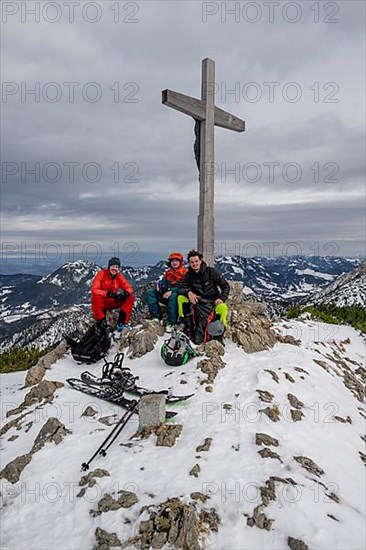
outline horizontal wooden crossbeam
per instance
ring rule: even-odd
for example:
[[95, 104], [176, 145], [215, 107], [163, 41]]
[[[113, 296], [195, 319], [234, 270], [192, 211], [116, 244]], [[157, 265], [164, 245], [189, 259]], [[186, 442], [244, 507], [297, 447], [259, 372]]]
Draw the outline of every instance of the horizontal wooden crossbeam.
[[[167, 89], [162, 92], [162, 103], [172, 108], [190, 116], [197, 120], [201, 121], [205, 120], [206, 112], [206, 106], [204, 101], [196, 98]], [[245, 121], [215, 106], [214, 123], [216, 126], [238, 132], [242, 132], [245, 131]]]

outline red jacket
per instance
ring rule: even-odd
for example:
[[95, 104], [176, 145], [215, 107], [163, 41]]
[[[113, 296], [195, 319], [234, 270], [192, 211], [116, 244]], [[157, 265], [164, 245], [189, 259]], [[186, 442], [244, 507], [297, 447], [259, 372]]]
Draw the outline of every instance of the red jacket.
[[164, 272], [163, 278], [168, 281], [168, 287], [170, 288], [171, 286], [175, 287], [178, 283], [184, 276], [188, 270], [184, 266], [184, 262], [182, 254], [178, 252], [174, 252], [169, 255], [168, 264], [170, 266], [170, 261], [174, 258], [179, 259], [180, 263], [179, 267], [175, 270], [171, 267]]
[[121, 273], [118, 273], [116, 276], [112, 277], [108, 269], [103, 269], [98, 272], [93, 281], [91, 288], [92, 295], [106, 297], [109, 290], [116, 292], [120, 288], [127, 291], [133, 296], [133, 289], [132, 287]]

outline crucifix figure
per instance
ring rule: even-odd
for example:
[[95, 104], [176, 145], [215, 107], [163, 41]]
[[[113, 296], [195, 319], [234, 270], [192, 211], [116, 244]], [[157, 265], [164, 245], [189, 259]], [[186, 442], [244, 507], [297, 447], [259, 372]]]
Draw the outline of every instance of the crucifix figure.
[[204, 254], [205, 261], [210, 266], [214, 266], [214, 160], [214, 127], [217, 126], [242, 133], [245, 129], [245, 122], [237, 117], [215, 106], [215, 62], [207, 58], [202, 61], [201, 99], [194, 98], [171, 90], [163, 90], [162, 95], [162, 103], [192, 117], [196, 122], [195, 128], [196, 138], [195, 150], [197, 163], [199, 167], [200, 192], [199, 197], [199, 209], [197, 231], [197, 249]]

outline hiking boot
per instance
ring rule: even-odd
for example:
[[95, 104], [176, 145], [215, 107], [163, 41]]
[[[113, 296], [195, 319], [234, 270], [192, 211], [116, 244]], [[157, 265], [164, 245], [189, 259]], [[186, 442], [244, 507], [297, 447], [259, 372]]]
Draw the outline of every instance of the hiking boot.
[[157, 317], [151, 319], [151, 320], [160, 324], [164, 323], [163, 322], [162, 319], [156, 318]]
[[107, 324], [106, 318], [105, 317], [101, 319], [96, 321], [96, 323], [95, 327], [96, 333], [100, 334], [105, 333], [108, 329], [109, 328]]
[[116, 330], [118, 331], [116, 332], [121, 332], [126, 329], [126, 330], [130, 331], [132, 330], [132, 326], [128, 323], [127, 324], [121, 323], [122, 324], [118, 324]]

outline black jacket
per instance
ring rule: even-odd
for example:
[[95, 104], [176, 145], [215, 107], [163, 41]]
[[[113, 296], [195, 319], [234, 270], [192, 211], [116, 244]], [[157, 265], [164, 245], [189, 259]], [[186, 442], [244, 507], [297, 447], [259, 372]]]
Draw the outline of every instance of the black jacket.
[[203, 261], [200, 270], [197, 274], [190, 266], [188, 271], [178, 285], [179, 293], [187, 296], [189, 291], [193, 292], [197, 295], [205, 299], [214, 301], [219, 298], [224, 301], [228, 299], [230, 289], [229, 284], [226, 280], [215, 268], [207, 266]]

